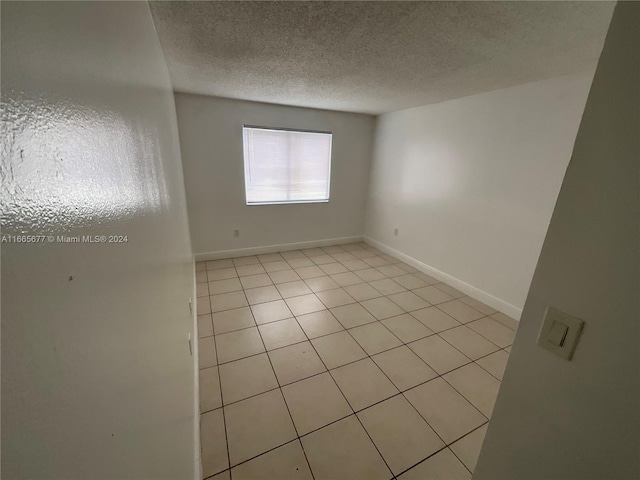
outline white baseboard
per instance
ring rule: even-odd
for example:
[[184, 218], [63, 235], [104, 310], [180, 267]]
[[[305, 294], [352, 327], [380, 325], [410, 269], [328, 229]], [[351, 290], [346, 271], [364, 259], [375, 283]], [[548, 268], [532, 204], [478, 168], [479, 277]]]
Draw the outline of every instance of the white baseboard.
[[430, 266], [418, 260], [373, 239], [365, 236], [364, 241], [374, 247], [397, 258], [419, 270], [453, 287], [471, 297], [519, 321], [520, 317], [522, 313], [522, 309], [515, 306], [492, 295], [483, 291], [478, 288], [441, 271]]
[[204, 261], [228, 258], [245, 256], [263, 254], [303, 249], [334, 245], [359, 242], [363, 241], [363, 236], [352, 236], [348, 237], [331, 238], [320, 240], [281, 244], [245, 248], [239, 249], [218, 251], [203, 253], [199, 253], [194, 255], [196, 261]]

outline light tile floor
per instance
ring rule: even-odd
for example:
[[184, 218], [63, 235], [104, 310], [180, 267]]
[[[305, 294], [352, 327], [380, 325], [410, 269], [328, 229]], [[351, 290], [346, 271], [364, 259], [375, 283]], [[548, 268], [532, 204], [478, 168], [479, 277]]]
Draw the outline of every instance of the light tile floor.
[[203, 479], [313, 479], [317, 480], [358, 479], [471, 479], [493, 407], [518, 322], [445, 284], [363, 243], [359, 243], [204, 262], [196, 264], [200, 379], [201, 438]]

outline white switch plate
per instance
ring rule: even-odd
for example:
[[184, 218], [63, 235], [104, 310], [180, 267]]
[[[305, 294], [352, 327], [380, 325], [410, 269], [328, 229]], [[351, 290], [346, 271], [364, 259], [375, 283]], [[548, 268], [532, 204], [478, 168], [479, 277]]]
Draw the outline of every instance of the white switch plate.
[[567, 360], [571, 360], [579, 337], [583, 329], [584, 321], [552, 307], [548, 307], [546, 311], [537, 342], [538, 345], [546, 349]]

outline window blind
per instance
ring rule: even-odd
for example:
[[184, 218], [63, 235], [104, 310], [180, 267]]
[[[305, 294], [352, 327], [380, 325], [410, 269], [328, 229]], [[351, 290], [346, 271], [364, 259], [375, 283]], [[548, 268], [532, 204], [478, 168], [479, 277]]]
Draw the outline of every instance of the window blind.
[[329, 200], [330, 188], [331, 147], [332, 136], [330, 133], [284, 130], [245, 126], [243, 129], [246, 200], [247, 204], [320, 202]]

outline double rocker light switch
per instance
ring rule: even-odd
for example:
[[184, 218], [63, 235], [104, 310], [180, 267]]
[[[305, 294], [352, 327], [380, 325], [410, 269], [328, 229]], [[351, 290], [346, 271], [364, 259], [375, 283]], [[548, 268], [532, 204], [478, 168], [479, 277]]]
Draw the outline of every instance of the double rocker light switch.
[[579, 337], [584, 325], [584, 321], [552, 307], [548, 307], [545, 316], [539, 336], [537, 341], [538, 345], [546, 349], [567, 360], [570, 360], [574, 352]]

